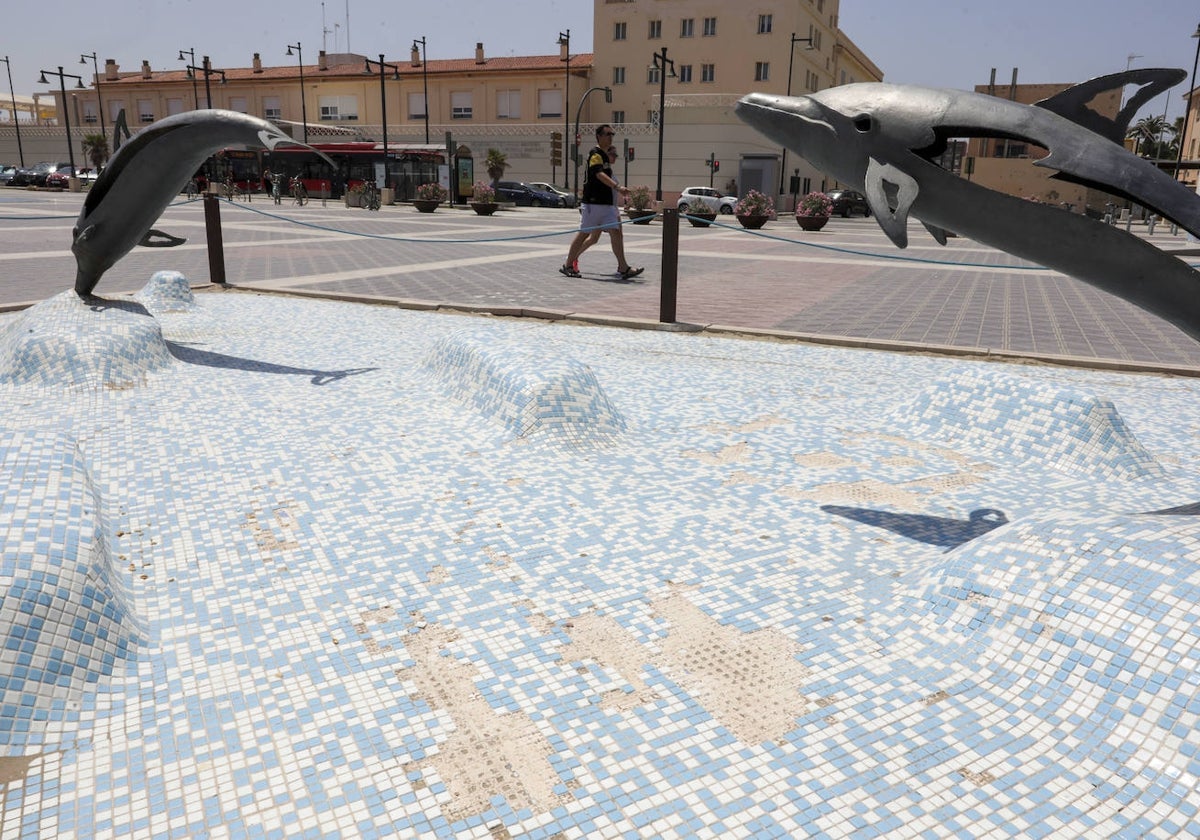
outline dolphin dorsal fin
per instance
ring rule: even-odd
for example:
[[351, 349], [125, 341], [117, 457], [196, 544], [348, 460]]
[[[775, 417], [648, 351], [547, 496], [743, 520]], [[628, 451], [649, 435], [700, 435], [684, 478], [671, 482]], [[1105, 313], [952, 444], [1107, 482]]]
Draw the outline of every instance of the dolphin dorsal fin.
[[[1091, 79], [1034, 104], [1059, 115], [1119, 144], [1123, 142], [1131, 119], [1146, 102], [1184, 80], [1187, 75], [1183, 69], [1147, 68], [1106, 75]], [[1128, 85], [1140, 86], [1114, 119], [1106, 117], [1088, 107], [1088, 103], [1099, 94]]]

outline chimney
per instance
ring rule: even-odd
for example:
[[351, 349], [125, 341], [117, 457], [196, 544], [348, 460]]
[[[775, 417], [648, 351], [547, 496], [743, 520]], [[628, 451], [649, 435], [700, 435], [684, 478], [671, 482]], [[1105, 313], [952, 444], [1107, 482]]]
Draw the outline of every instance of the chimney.
[[421, 66], [421, 56], [419, 48], [415, 41], [412, 46], [411, 57], [411, 67], [417, 67]]
[[260, 75], [263, 71], [262, 62], [259, 53], [254, 53], [252, 62], [253, 72]]
[[483, 44], [482, 42], [477, 42], [475, 52], [475, 64], [482, 64], [486, 63]]
[[152, 79], [152, 73], [150, 64], [147, 60], [143, 60], [141, 68], [142, 79]]
[[119, 67], [113, 59], [110, 58], [105, 60], [105, 64], [104, 77], [106, 81], [117, 81], [119, 78]]
[[325, 50], [320, 50], [318, 58], [318, 69], [321, 71], [327, 71], [328, 69], [327, 55]]
[[564, 39], [560, 39], [560, 60], [564, 61], [568, 60], [569, 55], [568, 51], [569, 45], [568, 41]]

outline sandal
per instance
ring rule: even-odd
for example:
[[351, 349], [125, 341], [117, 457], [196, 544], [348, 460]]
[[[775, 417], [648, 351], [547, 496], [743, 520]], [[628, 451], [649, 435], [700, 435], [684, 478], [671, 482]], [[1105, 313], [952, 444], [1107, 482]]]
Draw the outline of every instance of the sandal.
[[632, 266], [629, 266], [624, 269], [618, 271], [619, 276], [624, 280], [627, 280], [641, 275], [644, 271], [644, 267], [633, 268]]
[[560, 273], [568, 277], [576, 278], [581, 277], [581, 273], [571, 265], [563, 264], [559, 269]]

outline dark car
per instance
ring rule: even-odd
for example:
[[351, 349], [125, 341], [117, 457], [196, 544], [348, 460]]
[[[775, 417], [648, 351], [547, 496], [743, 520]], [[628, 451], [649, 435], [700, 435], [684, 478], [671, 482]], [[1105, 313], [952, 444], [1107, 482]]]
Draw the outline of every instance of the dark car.
[[566, 207], [563, 197], [557, 194], [535, 189], [526, 183], [506, 181], [499, 181], [496, 186], [497, 194], [500, 199], [514, 202], [517, 206], [545, 207]]
[[866, 216], [870, 216], [870, 208], [866, 199], [862, 194], [852, 190], [840, 189], [830, 191], [828, 194], [832, 201], [832, 213], [844, 217], [859, 214]]
[[69, 163], [59, 162], [43, 161], [28, 167], [18, 169], [10, 182], [10, 186], [44, 186], [48, 175], [52, 172], [64, 167], [69, 170]]

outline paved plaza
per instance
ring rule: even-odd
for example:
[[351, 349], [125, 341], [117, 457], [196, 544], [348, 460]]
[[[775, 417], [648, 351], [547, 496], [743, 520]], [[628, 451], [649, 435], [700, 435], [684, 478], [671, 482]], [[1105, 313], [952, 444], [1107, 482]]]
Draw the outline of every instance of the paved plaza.
[[[159, 228], [192, 241], [178, 249], [136, 249], [99, 283], [100, 302], [76, 299], [67, 243], [79, 196], [1, 195], [0, 398], [0, 838], [777, 838], [1200, 837], [1200, 377], [1200, 351], [1179, 331], [1091, 288], [959, 239], [901, 253], [954, 263], [900, 263], [871, 220], [834, 220], [819, 236], [776, 221], [758, 238], [733, 228], [681, 230], [679, 321], [748, 330], [656, 329], [661, 227], [626, 228], [631, 261], [648, 266], [642, 282], [619, 283], [602, 245], [585, 255], [581, 280], [557, 274], [575, 213], [513, 210], [487, 220], [462, 212], [328, 208], [222, 207], [230, 288], [188, 289], [209, 280], [199, 203], [170, 208]], [[1143, 368], [1129, 371], [965, 354], [988, 349]], [[916, 350], [905, 352], [786, 339], [776, 330]], [[420, 309], [418, 302], [544, 314], [545, 318]], [[314, 293], [407, 301], [404, 307], [308, 297]]]
[[[1175, 328], [1121, 300], [1082, 283], [962, 238], [940, 247], [916, 222], [911, 226], [909, 249], [896, 249], [871, 219], [833, 219], [823, 231], [805, 234], [788, 217], [770, 223], [758, 236], [742, 230], [730, 216], [719, 227], [697, 228], [681, 224], [677, 320], [688, 323], [786, 331], [811, 336], [1084, 359], [1109, 359], [1150, 365], [1200, 367], [1200, 345]], [[229, 284], [518, 310], [531, 310], [657, 320], [659, 315], [662, 233], [660, 225], [624, 227], [630, 261], [648, 269], [636, 282], [622, 283], [615, 274], [616, 263], [605, 239], [583, 257], [584, 279], [574, 281], [557, 273], [579, 219], [574, 210], [520, 208], [481, 218], [466, 210], [442, 210], [427, 216], [401, 204], [374, 213], [315, 201], [304, 207], [278, 206], [260, 197], [249, 203], [222, 204], [222, 224]], [[71, 285], [75, 275], [69, 234], [82, 200], [80, 195], [0, 190], [0, 305], [44, 299]], [[202, 206], [197, 200], [170, 207], [159, 225], [165, 232], [189, 238], [188, 244], [170, 250], [137, 248], [103, 277], [98, 292], [136, 292], [155, 269], [169, 264], [200, 284], [209, 279]], [[1151, 241], [1165, 249], [1187, 248], [1186, 237], [1160, 225]], [[1144, 225], [1132, 230], [1146, 238]]]

